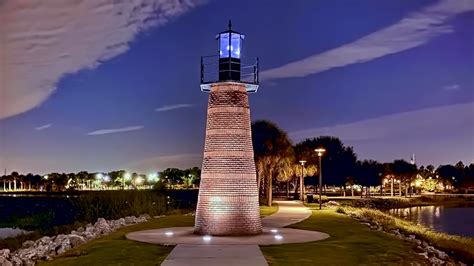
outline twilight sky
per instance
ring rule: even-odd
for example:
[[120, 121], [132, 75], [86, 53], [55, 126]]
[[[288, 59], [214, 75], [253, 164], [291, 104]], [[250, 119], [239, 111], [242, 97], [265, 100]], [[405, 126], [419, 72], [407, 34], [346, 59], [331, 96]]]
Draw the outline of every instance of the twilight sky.
[[226, 29], [227, 21], [231, 17], [235, 29], [246, 34], [242, 55], [260, 56], [261, 84], [258, 93], [250, 95], [252, 119], [269, 119], [288, 132], [293, 141], [321, 135], [335, 135], [353, 147], [360, 158], [387, 161], [403, 158], [408, 160], [412, 153], [416, 154], [418, 164], [467, 163], [474, 162], [474, 0], [456, 0], [383, 1], [375, 0], [301, 1], [250, 1], [160, 0], [72, 1], [0, 0], [0, 170], [41, 173], [58, 172], [126, 170], [144, 172], [171, 167], [200, 166], [204, 139], [207, 94], [199, 91], [199, 61], [201, 55], [216, 54], [215, 34]]

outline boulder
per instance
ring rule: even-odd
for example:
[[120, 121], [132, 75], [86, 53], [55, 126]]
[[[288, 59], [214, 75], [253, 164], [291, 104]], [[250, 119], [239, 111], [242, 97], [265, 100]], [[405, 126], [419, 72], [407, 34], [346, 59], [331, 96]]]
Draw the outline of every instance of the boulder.
[[8, 249], [0, 249], [0, 257], [3, 257], [8, 258], [10, 254], [10, 250]]
[[56, 252], [58, 255], [62, 254], [68, 250], [72, 248], [70, 240], [67, 238], [65, 238], [61, 243], [60, 245], [56, 247]]
[[37, 252], [35, 248], [24, 248], [26, 249], [22, 249], [18, 250], [16, 255], [23, 260], [36, 260], [38, 256], [37, 257]]
[[76, 231], [79, 233], [83, 233], [84, 232], [84, 228], [83, 227], [79, 227]]
[[430, 257], [429, 260], [432, 265], [442, 265], [446, 263], [444, 261], [433, 256], [434, 257]]
[[10, 258], [10, 262], [14, 265], [23, 265], [23, 261], [18, 257], [17, 256], [13, 256]]
[[49, 236], [45, 236], [36, 241], [35, 245], [41, 244], [42, 245], [47, 245], [52, 242], [51, 238]]
[[31, 240], [28, 240], [22, 243], [22, 248], [29, 248], [35, 245], [35, 242]]
[[108, 222], [103, 218], [99, 218], [95, 224], [94, 223], [95, 231], [101, 234], [107, 234], [111, 231]]
[[78, 235], [72, 234], [70, 234], [66, 237], [68, 237], [70, 244], [72, 247], [73, 248], [85, 243], [87, 241], [84, 238], [84, 237]]
[[125, 220], [126, 224], [133, 224], [137, 223], [137, 218], [134, 216], [129, 216], [125, 217]]
[[5, 266], [13, 266], [12, 262], [11, 262], [7, 259], [4, 257], [0, 255], [0, 265]]

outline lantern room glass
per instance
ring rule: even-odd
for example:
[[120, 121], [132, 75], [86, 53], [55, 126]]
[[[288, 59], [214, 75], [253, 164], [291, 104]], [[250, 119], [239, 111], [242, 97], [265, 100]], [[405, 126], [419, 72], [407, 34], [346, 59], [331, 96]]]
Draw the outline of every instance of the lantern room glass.
[[[241, 53], [241, 49], [242, 41], [244, 37], [244, 35], [232, 32], [226, 32], [228, 33], [223, 33], [219, 34], [219, 57], [222, 58], [228, 58], [228, 57], [240, 59]], [[229, 40], [229, 35], [230, 37], [230, 43]]]

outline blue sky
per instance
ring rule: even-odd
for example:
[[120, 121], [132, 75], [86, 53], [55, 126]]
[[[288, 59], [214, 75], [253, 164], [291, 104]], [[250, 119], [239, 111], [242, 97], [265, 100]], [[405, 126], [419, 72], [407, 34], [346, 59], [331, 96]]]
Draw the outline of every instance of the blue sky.
[[213, 36], [225, 28], [230, 17], [235, 29], [246, 34], [243, 51], [244, 55], [260, 57], [262, 82], [258, 93], [251, 96], [252, 119], [270, 119], [287, 131], [295, 142], [307, 137], [334, 134], [353, 147], [361, 159], [374, 159], [385, 161], [401, 158], [409, 159], [416, 152], [418, 164], [454, 163], [460, 160], [470, 164], [474, 158], [474, 3], [468, 0], [434, 1], [300, 1], [290, 4], [286, 1], [210, 1], [142, 0], [135, 3], [120, 0], [113, 4], [97, 1], [50, 3], [35, 5], [23, 4], [10, 0], [0, 6], [0, 16], [7, 18], [0, 28], [5, 40], [4, 48], [0, 50], [0, 80], [0, 168], [12, 171], [47, 173], [51, 171], [72, 172], [81, 170], [100, 171], [119, 169], [145, 172], [170, 167], [200, 166], [204, 136], [207, 95], [199, 90], [199, 60], [201, 55], [216, 54], [217, 44]]

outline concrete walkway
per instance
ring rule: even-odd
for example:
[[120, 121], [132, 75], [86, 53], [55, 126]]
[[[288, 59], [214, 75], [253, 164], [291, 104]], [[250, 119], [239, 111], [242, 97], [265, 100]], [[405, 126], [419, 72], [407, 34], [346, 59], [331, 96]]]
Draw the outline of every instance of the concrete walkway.
[[[182, 229], [173, 228], [152, 230], [131, 233], [126, 236], [129, 239], [151, 243], [161, 243], [163, 236], [169, 237], [170, 244], [173, 243], [171, 239], [177, 237], [184, 241], [177, 245], [163, 262], [162, 265], [168, 266], [191, 265], [203, 266], [210, 265], [258, 265], [268, 265], [264, 257], [259, 248], [258, 244], [274, 244], [304, 242], [321, 240], [330, 236], [328, 234], [312, 231], [308, 231], [295, 229], [281, 228], [301, 221], [311, 216], [311, 211], [307, 208], [303, 206], [301, 202], [291, 201], [278, 201], [279, 209], [275, 214], [263, 218], [264, 233], [258, 236], [250, 237], [210, 237], [207, 239], [192, 234], [192, 228]], [[187, 229], [191, 233], [184, 233]]]
[[278, 211], [274, 214], [263, 218], [262, 223], [264, 227], [272, 227], [279, 228], [287, 226], [304, 220], [310, 217], [312, 213], [310, 209], [306, 207], [299, 201], [275, 201], [276, 204], [278, 204]]

